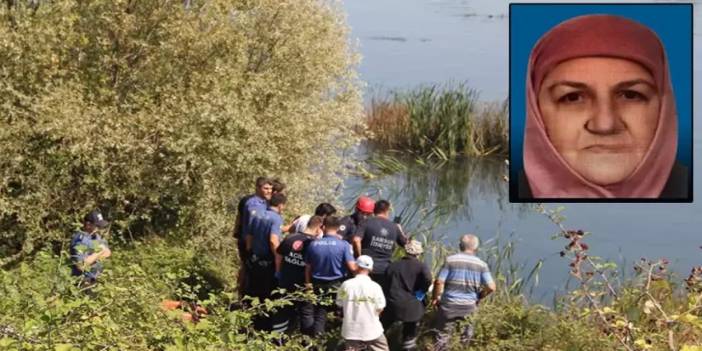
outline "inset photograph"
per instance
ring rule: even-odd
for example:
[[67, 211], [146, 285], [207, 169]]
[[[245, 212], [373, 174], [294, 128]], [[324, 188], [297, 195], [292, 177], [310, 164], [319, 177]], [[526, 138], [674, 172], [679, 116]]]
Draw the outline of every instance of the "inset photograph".
[[692, 6], [688, 4], [511, 4], [510, 9], [510, 202], [692, 202]]

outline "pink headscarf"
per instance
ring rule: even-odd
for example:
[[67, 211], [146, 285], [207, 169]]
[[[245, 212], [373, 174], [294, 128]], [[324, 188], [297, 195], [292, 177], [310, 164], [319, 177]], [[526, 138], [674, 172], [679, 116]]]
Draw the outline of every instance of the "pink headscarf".
[[[587, 15], [574, 18], [561, 23], [552, 29], [540, 39], [531, 52], [527, 73], [527, 114], [524, 143], [524, 158], [525, 172], [534, 198], [658, 198], [665, 185], [675, 160], [677, 145], [677, 119], [675, 105], [665, 52], [662, 43], [653, 31], [641, 24], [625, 18], [609, 15]], [[640, 163], [628, 178], [619, 183], [606, 186], [601, 186], [588, 181], [570, 167], [549, 140], [538, 105], [537, 95], [544, 77], [559, 63], [570, 59], [595, 56], [627, 59], [640, 64], [651, 72], [661, 99], [657, 129], [648, 150]]]

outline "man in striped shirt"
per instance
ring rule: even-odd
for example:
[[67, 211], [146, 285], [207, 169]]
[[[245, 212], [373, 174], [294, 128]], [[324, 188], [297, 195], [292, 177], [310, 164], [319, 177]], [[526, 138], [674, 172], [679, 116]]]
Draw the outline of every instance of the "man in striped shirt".
[[[486, 263], [479, 258], [475, 256], [479, 245], [479, 238], [472, 234], [466, 234], [461, 237], [459, 245], [461, 252], [448, 257], [438, 275], [434, 285], [433, 305], [438, 306], [437, 328], [439, 332], [437, 338], [436, 350], [447, 350], [451, 334], [458, 323], [476, 311], [478, 303], [489, 294], [495, 291], [496, 287]], [[466, 324], [460, 333], [461, 345], [468, 345], [473, 333], [473, 328], [471, 324]]]

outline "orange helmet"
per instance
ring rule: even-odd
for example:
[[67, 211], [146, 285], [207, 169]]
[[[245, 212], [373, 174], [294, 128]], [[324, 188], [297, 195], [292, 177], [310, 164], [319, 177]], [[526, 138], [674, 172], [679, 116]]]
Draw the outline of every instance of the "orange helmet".
[[368, 213], [373, 213], [375, 204], [374, 200], [370, 198], [365, 196], [362, 196], [357, 199], [356, 209], [361, 212]]

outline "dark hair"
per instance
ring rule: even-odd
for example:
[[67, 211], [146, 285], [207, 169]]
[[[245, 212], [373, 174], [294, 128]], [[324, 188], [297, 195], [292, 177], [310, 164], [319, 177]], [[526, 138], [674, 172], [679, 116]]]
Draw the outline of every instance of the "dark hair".
[[337, 210], [334, 206], [328, 203], [321, 203], [316, 207], [315, 211], [315, 215], [320, 216], [329, 216], [335, 214]]
[[389, 211], [391, 205], [389, 201], [385, 200], [380, 200], [375, 203], [374, 209], [373, 213], [377, 215], [377, 214], [384, 213]]
[[278, 193], [283, 192], [286, 188], [286, 184], [282, 182], [279, 178], [275, 178], [271, 180], [273, 190], [272, 188], [272, 190], [274, 193]]
[[317, 228], [321, 226], [322, 226], [324, 219], [323, 217], [314, 215], [310, 218], [307, 224], [307, 227], [310, 228]]
[[277, 193], [272, 195], [269, 205], [272, 207], [276, 207], [281, 204], [285, 204], [287, 202], [287, 198], [284, 194], [280, 193]]
[[332, 215], [331, 215], [324, 218], [324, 224], [325, 230], [328, 229], [337, 229], [341, 226], [340, 218]]
[[273, 182], [267, 177], [261, 176], [256, 179], [256, 188], [260, 188], [266, 184], [273, 185]]

